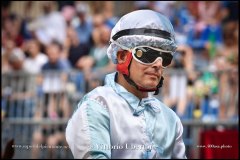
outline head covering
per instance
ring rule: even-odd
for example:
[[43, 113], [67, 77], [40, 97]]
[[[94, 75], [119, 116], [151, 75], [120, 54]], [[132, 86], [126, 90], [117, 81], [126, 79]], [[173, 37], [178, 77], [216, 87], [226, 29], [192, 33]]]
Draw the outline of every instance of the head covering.
[[131, 12], [125, 15], [120, 19], [112, 30], [111, 34], [110, 45], [107, 51], [108, 56], [113, 62], [113, 63], [117, 64], [117, 51], [122, 48], [118, 44], [125, 47], [130, 49], [139, 46], [150, 46], [162, 49], [168, 51], [175, 52], [177, 47], [175, 39], [174, 30], [172, 25], [169, 19], [162, 14], [151, 10], [139, 10]]
[[17, 48], [15, 48], [12, 52], [9, 57], [9, 62], [15, 63], [13, 62], [23, 61], [25, 58], [25, 56], [22, 50]]

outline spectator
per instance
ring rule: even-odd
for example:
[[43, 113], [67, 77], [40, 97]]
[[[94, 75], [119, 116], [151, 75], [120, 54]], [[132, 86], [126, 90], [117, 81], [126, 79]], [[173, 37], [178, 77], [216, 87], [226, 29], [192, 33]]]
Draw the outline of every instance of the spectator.
[[27, 74], [23, 67], [23, 65], [25, 58], [24, 54], [20, 49], [16, 49], [14, 50], [13, 50], [9, 57], [9, 62], [11, 69], [9, 72], [12, 76], [7, 76], [4, 78], [8, 78], [5, 82], [3, 88], [3, 90], [7, 91], [6, 94], [8, 102], [7, 112], [6, 116], [11, 117], [32, 117], [33, 113], [33, 101], [32, 97], [34, 96], [34, 85], [35, 83], [33, 78]]
[[71, 26], [72, 24], [72, 22], [76, 13], [75, 8], [72, 6], [64, 6], [62, 9], [61, 13], [65, 20], [67, 27]]
[[44, 54], [40, 52], [40, 45], [38, 41], [33, 39], [34, 40], [27, 41], [26, 44], [26, 52], [28, 53], [29, 57], [27, 57], [24, 63], [24, 69], [28, 72], [32, 74], [36, 74], [40, 73], [43, 65], [48, 62], [48, 57]]
[[[110, 61], [109, 60], [106, 54], [107, 51], [110, 34], [110, 30], [107, 26], [103, 25], [102, 26], [95, 28], [93, 32], [93, 39], [95, 43], [95, 45], [90, 51], [90, 56], [84, 58], [87, 59], [89, 63], [90, 62], [89, 64], [92, 64], [88, 70], [88, 65], [85, 65], [85, 67], [84, 72], [85, 70], [85, 75], [86, 79], [89, 83], [89, 89], [87, 90], [90, 90], [94, 88], [102, 83], [104, 78], [106, 74], [111, 72], [115, 70], [115, 65]], [[86, 61], [82, 63], [83, 66], [88, 62]], [[82, 61], [84, 60], [83, 58]]]
[[28, 28], [30, 31], [34, 31], [35, 34], [37, 38], [42, 44], [47, 45], [51, 43], [54, 40], [58, 41], [58, 43], [63, 44], [65, 40], [66, 36], [66, 23], [64, 17], [58, 11], [54, 11], [53, 9], [54, 2], [42, 2], [42, 7], [44, 15], [36, 19], [36, 20], [29, 24]]
[[220, 99], [219, 97], [220, 103], [220, 117], [224, 119], [225, 118], [233, 118], [237, 116], [236, 114], [237, 106], [237, 99], [238, 95], [237, 86], [239, 85], [238, 78], [238, 69], [237, 71], [238, 63], [238, 57], [239, 53], [238, 46], [238, 24], [233, 21], [229, 22], [227, 22], [224, 27], [223, 38], [224, 38], [224, 42], [223, 46], [218, 52], [218, 54], [215, 60], [215, 66], [217, 71], [220, 72]]
[[81, 3], [77, 3], [76, 8], [78, 24], [75, 26], [74, 26], [76, 30], [77, 34], [81, 44], [88, 45], [90, 45], [91, 44], [90, 39], [91, 39], [91, 35], [93, 28], [91, 19], [89, 18], [87, 14], [89, 11], [88, 12], [89, 7], [86, 3], [80, 2]]
[[15, 50], [19, 50], [19, 48], [16, 48], [14, 41], [9, 38], [5, 37], [6, 32], [2, 31], [2, 54], [1, 52], [2, 56], [1, 54], [2, 58], [2, 73], [9, 72], [11, 69], [11, 67], [9, 63], [9, 58], [13, 51]]
[[23, 43], [24, 39], [22, 34], [21, 36], [20, 30], [21, 32], [22, 19], [17, 15], [12, 13], [10, 14], [6, 17], [3, 20], [3, 28], [6, 33], [7, 36], [12, 40], [13, 40], [17, 47], [21, 47]]
[[105, 1], [103, 5], [102, 14], [103, 15], [105, 20], [104, 23], [107, 26], [111, 29], [114, 27], [117, 22], [118, 19], [112, 15], [114, 15], [113, 11], [114, 13], [114, 2], [112, 1]]
[[54, 41], [46, 47], [46, 51], [48, 58], [48, 62], [43, 65], [42, 70], [52, 70], [65, 71], [70, 70], [71, 67], [68, 60], [63, 58], [61, 58], [62, 50], [62, 46], [58, 42]]
[[69, 27], [67, 33], [68, 36], [67, 37], [64, 48], [66, 56], [71, 64], [73, 68], [81, 70], [83, 70], [82, 66], [80, 60], [81, 62], [82, 57], [83, 57], [89, 54], [90, 48], [90, 46], [87, 46], [87, 44], [80, 43], [80, 41], [75, 30], [71, 27]]
[[[69, 107], [68, 100], [66, 93], [66, 88], [67, 76], [65, 72], [70, 70], [70, 66], [68, 60], [64, 59], [59, 56], [62, 50], [62, 48], [60, 44], [56, 42], [52, 42], [51, 44], [47, 46], [46, 51], [49, 59], [47, 63], [43, 65], [42, 69], [43, 73], [42, 87], [43, 95], [39, 100], [43, 100], [43, 105], [39, 105], [35, 113], [35, 118], [41, 118], [39, 119], [48, 118], [54, 120], [65, 118], [69, 117], [71, 111]], [[64, 138], [64, 132], [63, 126], [59, 125], [55, 126], [40, 126], [35, 129], [33, 136], [33, 145], [40, 144], [44, 142], [49, 146], [57, 146], [60, 142], [64, 143], [65, 139]], [[33, 148], [32, 153], [32, 158], [39, 158], [39, 154], [40, 148]], [[53, 147], [48, 150], [48, 158], [57, 158], [53, 157], [55, 150]]]

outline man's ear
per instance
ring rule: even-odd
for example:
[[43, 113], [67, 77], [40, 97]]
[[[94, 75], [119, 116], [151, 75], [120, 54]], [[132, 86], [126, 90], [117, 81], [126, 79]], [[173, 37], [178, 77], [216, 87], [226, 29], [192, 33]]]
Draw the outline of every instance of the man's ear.
[[124, 63], [127, 59], [127, 54], [128, 56], [129, 52], [124, 50], [125, 51], [118, 51], [117, 54], [117, 59], [119, 64], [120, 64]]

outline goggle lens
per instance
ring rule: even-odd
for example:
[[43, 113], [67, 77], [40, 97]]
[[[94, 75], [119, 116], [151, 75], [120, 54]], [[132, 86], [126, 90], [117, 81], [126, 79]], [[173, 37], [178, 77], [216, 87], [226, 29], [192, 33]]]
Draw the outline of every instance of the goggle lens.
[[157, 50], [152, 49], [154, 48], [144, 47], [137, 47], [139, 48], [135, 48], [133, 52], [134, 52], [133, 56], [135, 56], [133, 57], [140, 61], [144, 64], [153, 64], [156, 60], [157, 58], [161, 57], [162, 59], [162, 66], [165, 67], [166, 67], [171, 64], [171, 62], [173, 58], [172, 54], [170, 53]]

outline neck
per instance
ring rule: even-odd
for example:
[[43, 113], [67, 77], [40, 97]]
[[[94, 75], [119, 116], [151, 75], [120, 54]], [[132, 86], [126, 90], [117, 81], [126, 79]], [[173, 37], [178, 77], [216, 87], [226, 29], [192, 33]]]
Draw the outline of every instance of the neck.
[[148, 96], [148, 92], [143, 92], [138, 90], [133, 86], [128, 83], [125, 79], [123, 75], [120, 73], [118, 73], [117, 82], [118, 83], [123, 86], [126, 90], [130, 92], [140, 99], [145, 98]]

